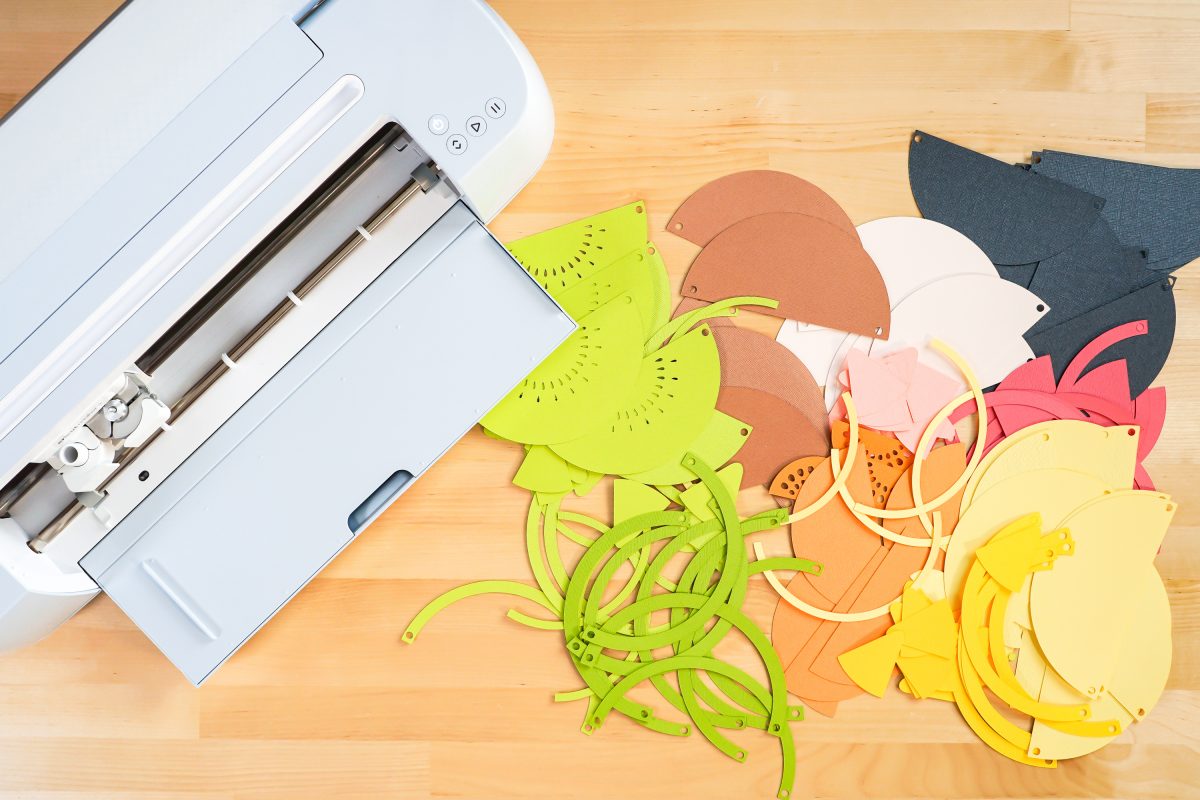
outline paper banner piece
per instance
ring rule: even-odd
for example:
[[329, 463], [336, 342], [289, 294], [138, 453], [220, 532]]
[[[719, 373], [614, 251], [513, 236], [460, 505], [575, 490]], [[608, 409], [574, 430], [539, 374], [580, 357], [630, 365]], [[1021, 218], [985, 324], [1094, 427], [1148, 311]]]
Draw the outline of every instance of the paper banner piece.
[[482, 419], [483, 427], [502, 438], [529, 444], [550, 444], [575, 439], [602, 425], [626, 398], [627, 388], [641, 371], [643, 346], [642, 323], [637, 308], [628, 295], [621, 295], [585, 317], [578, 329]]
[[666, 268], [656, 246], [650, 243], [622, 256], [589, 276], [580, 279], [566, 289], [551, 293], [567, 313], [578, 322], [619, 295], [626, 294], [633, 299], [642, 322], [643, 340], [647, 339], [668, 321], [670, 310], [669, 288], [665, 286]]
[[1168, 276], [1112, 302], [1052, 327], [1026, 337], [1033, 354], [1051, 356], [1056, 378], [1061, 378], [1066, 367], [1085, 346], [1108, 331], [1133, 321], [1144, 320], [1147, 327], [1146, 334], [1126, 339], [1109, 347], [1085, 366], [1085, 371], [1119, 359], [1124, 359], [1128, 368], [1130, 391], [1133, 396], [1141, 395], [1159, 374], [1169, 354], [1174, 338], [1176, 319], [1173, 276]]
[[[699, 435], [712, 415], [720, 385], [720, 361], [710, 328], [702, 326], [672, 340], [669, 344], [644, 358], [635, 381], [623, 385], [625, 394], [616, 411], [601, 417], [599, 427], [582, 436], [565, 442], [552, 443], [552, 449], [569, 462], [592, 471], [618, 475], [641, 472], [658, 466], [671, 454], [682, 450]], [[597, 417], [596, 411], [587, 411], [589, 418]]]
[[1028, 288], [1049, 305], [1050, 311], [1029, 330], [1030, 335], [1116, 300], [1143, 286], [1160, 280], [1162, 275], [1147, 269], [1145, 249], [1127, 247], [1121, 244], [1102, 216], [1081, 239], [1060, 253], [1039, 263]]
[[702, 247], [708, 245], [718, 234], [742, 220], [764, 213], [783, 212], [802, 214], [823, 220], [851, 235], [855, 236], [854, 225], [840, 206], [820, 188], [799, 177], [783, 172], [767, 170], [753, 170], [726, 175], [707, 184], [695, 192], [680, 206], [667, 225], [667, 230]]
[[887, 337], [890, 326], [890, 307], [885, 286], [874, 264], [854, 235], [824, 220], [802, 214], [775, 212], [749, 217], [718, 234], [695, 258], [683, 283], [682, 296], [713, 301], [735, 296], [756, 295], [779, 300], [778, 309], [763, 309], [764, 313], [829, 326], [873, 337]]
[[[839, 369], [848, 350], [857, 346], [876, 357], [915, 347], [921, 362], [953, 379], [960, 391], [965, 389], [954, 368], [929, 348], [929, 342], [939, 340], [947, 343], [964, 357], [984, 386], [994, 385], [1034, 355], [1022, 334], [1048, 310], [1044, 302], [1027, 290], [1006, 281], [984, 275], [968, 274], [950, 277], [927, 284], [899, 302], [893, 311], [892, 335], [887, 341], [852, 340], [844, 345], [834, 363]], [[832, 402], [838, 384], [826, 378], [826, 400]]]
[[1200, 230], [1195, 223], [1200, 195], [1200, 169], [1173, 168], [1122, 161], [1050, 150], [1033, 154], [1031, 170], [1036, 174], [1049, 177], [1107, 199], [1102, 214], [1123, 244], [1149, 249], [1149, 268], [1161, 271], [1172, 271], [1200, 256]]
[[513, 256], [552, 296], [593, 275], [623, 256], [643, 247], [649, 240], [645, 204], [640, 200], [627, 205], [518, 240], [506, 245]]
[[1044, 176], [992, 158], [918, 130], [909, 139], [909, 177], [913, 196], [923, 216], [959, 230], [980, 246], [994, 263], [1001, 265], [1023, 265], [1044, 260], [1068, 248], [1089, 230], [1105, 204], [1103, 198]]

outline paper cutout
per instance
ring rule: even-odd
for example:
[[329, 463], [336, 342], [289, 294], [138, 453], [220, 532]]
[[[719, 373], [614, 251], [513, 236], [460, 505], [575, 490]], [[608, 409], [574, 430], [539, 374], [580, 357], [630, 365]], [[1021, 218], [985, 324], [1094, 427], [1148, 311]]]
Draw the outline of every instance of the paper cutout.
[[1200, 195], [1200, 170], [1163, 167], [1049, 150], [1034, 154], [1031, 168], [1034, 173], [1052, 178], [1108, 199], [1102, 213], [1123, 244], [1148, 248], [1150, 252], [1149, 268], [1170, 272], [1200, 256], [1200, 232], [1195, 224], [1195, 198]]
[[685, 452], [691, 452], [706, 463], [721, 466], [734, 458], [753, 431], [753, 426], [715, 409], [699, 435], [657, 467], [637, 473], [628, 473], [624, 476], [630, 480], [661, 487], [671, 484], [687, 483], [694, 479], [693, 473], [681, 464]]
[[963, 498], [964, 509], [977, 497], [1005, 479], [1021, 473], [1039, 469], [1061, 469], [1093, 475], [1101, 479], [1108, 487], [1125, 488], [1132, 486], [1139, 432], [1133, 427], [1107, 428], [1080, 421], [1056, 420], [1028, 427], [1005, 439], [985, 456], [967, 483]]
[[[984, 252], [968, 238], [954, 229], [935, 221], [916, 217], [886, 217], [860, 225], [857, 230], [863, 247], [875, 263], [884, 282], [893, 311], [900, 301], [919, 289], [942, 278], [965, 274], [997, 276], [997, 270]], [[787, 320], [780, 329], [776, 339], [795, 354], [818, 381], [824, 382], [841, 345], [848, 336], [844, 331]]]
[[528, 444], [549, 444], [577, 438], [603, 423], [625, 398], [626, 390], [641, 368], [642, 324], [634, 303], [624, 294], [582, 319], [578, 329], [483, 418], [482, 423], [486, 429], [503, 438]]
[[869, 352], [876, 357], [910, 347], [916, 348], [922, 362], [954, 379], [961, 392], [965, 387], [953, 367], [927, 347], [929, 340], [937, 339], [946, 342], [969, 363], [982, 385], [989, 386], [998, 383], [1015, 368], [1034, 356], [1022, 334], [1047, 311], [1045, 303], [1029, 291], [1009, 282], [982, 275], [959, 275], [934, 282], [912, 293], [897, 304], [892, 314], [892, 333], [888, 341], [872, 341]]
[[694, 260], [683, 284], [682, 295], [713, 301], [737, 295], [760, 295], [779, 300], [779, 307], [763, 313], [820, 324], [870, 336], [887, 337], [890, 327], [890, 310], [886, 289], [875, 265], [853, 235], [823, 220], [801, 214], [769, 213], [748, 218], [728, 228], [711, 241]]
[[[645, 471], [660, 465], [663, 455], [679, 451], [696, 438], [711, 417], [719, 388], [720, 366], [715, 344], [707, 326], [702, 326], [672, 340], [669, 344], [643, 359], [640, 372], [616, 411], [602, 418], [599, 428], [569, 441], [551, 444], [554, 451], [569, 462], [593, 471], [621, 475]], [[595, 410], [587, 410], [589, 417], [599, 416]]]
[[722, 412], [748, 421], [754, 429], [737, 455], [738, 461], [744, 465], [743, 487], [766, 484], [782, 467], [798, 454], [811, 455], [827, 451], [828, 443], [824, 431], [814, 426], [810, 420], [793, 405], [780, 397], [753, 389], [734, 386], [722, 386], [716, 404]]
[[805, 481], [826, 458], [821, 456], [809, 456], [794, 460], [781, 469], [768, 487], [768, 491], [773, 496], [791, 501], [795, 500]]
[[1090, 230], [1076, 242], [1058, 254], [1039, 263], [1027, 287], [1048, 304], [1050, 311], [1030, 328], [1030, 334], [1049, 328], [1118, 299], [1143, 286], [1157, 281], [1162, 276], [1146, 268], [1145, 250], [1123, 246], [1102, 217], [1097, 219]]
[[1133, 625], [1131, 598], [1119, 588], [1130, 586], [1130, 572], [1148, 571], [1158, 580], [1152, 562], [1175, 510], [1174, 504], [1163, 494], [1122, 489], [1080, 507], [1064, 521], [1078, 542], [1074, 558], [1063, 560], [1070, 565], [1034, 576], [1030, 599], [1030, 611], [1038, 643], [1050, 666], [1077, 690], [1089, 697], [1096, 697], [1112, 679], [1128, 626]]
[[655, 246], [650, 244], [626, 254], [594, 273], [577, 281], [568, 288], [555, 294], [555, 298], [566, 312], [578, 321], [620, 295], [626, 294], [632, 298], [641, 317], [644, 341], [667, 322], [670, 309], [670, 297], [660, 289], [666, 275], [665, 265]]
[[769, 337], [744, 328], [729, 326], [712, 332], [721, 358], [723, 387], [740, 387], [761, 390], [779, 397], [797, 408], [818, 429], [825, 429], [825, 412], [820, 391], [812, 376], [790, 352]]
[[559, 494], [571, 491], [572, 482], [567, 463], [543, 445], [534, 445], [528, 450], [524, 459], [513, 480], [515, 485], [540, 494]]
[[517, 240], [507, 245], [511, 254], [552, 296], [593, 275], [619, 258], [644, 246], [649, 240], [645, 203], [639, 201]]
[[613, 521], [615, 525], [641, 514], [663, 511], [672, 503], [668, 498], [653, 488], [635, 481], [616, 479], [613, 484]]
[[1036, 355], [1051, 355], [1057, 377], [1061, 377], [1067, 365], [1085, 345], [1110, 330], [1134, 320], [1146, 320], [1147, 335], [1129, 338], [1106, 349], [1087, 365], [1089, 369], [1123, 358], [1128, 365], [1131, 394], [1136, 396], [1144, 392], [1159, 374], [1169, 354], [1175, 333], [1176, 311], [1173, 290], [1174, 278], [1169, 277], [1137, 290], [1119, 299], [1055, 326], [1026, 337], [1030, 347]]
[[790, 212], [818, 218], [854, 236], [854, 226], [845, 212], [832, 198], [817, 186], [789, 173], [767, 170], [753, 170], [726, 175], [705, 185], [694, 193], [680, 206], [667, 225], [667, 230], [702, 247], [710, 243], [715, 236], [735, 224], [749, 217], [772, 212]]
[[[708, 487], [702, 483], [697, 483], [681, 493], [679, 502], [697, 518], [702, 521], [715, 519], [717, 510], [709, 505], [715, 503], [714, 496]], [[734, 463], [715, 473], [721, 480], [729, 494], [736, 497], [741, 485], [743, 468], [741, 464]]]
[[[710, 305], [709, 301], [685, 297], [678, 302], [670, 316], [671, 320], [679, 318]], [[731, 310], [728, 315], [718, 315], [707, 317], [706, 320], [711, 328], [730, 327], [734, 325], [730, 318], [736, 316], [736, 308]]]
[[[936, 413], [960, 393], [958, 382], [919, 362], [915, 348], [906, 348], [874, 359], [860, 350], [851, 349], [847, 356], [845, 371], [839, 381], [845, 389], [852, 389], [860, 411], [860, 422], [865, 426], [893, 433], [909, 451], [915, 450], [919, 439]], [[956, 433], [952, 424], [947, 420], [937, 428], [937, 437], [946, 440], [955, 439]], [[840, 410], [835, 407], [834, 414], [840, 416]]]
[[1060, 182], [992, 158], [918, 130], [910, 139], [908, 167], [913, 196], [923, 216], [961, 231], [984, 250], [997, 265], [1023, 265], [1044, 260], [1068, 248], [1088, 231], [1104, 206], [1104, 199]]
[[1029, 513], [1039, 513], [1046, 524], [1053, 528], [1061, 527], [1066, 516], [1083, 504], [1115, 488], [1102, 477], [1061, 467], [1052, 467], [1016, 472], [975, 495], [963, 509], [946, 551], [943, 576], [946, 595], [954, 608], [961, 607], [963, 586], [977, 550], [999, 530]]

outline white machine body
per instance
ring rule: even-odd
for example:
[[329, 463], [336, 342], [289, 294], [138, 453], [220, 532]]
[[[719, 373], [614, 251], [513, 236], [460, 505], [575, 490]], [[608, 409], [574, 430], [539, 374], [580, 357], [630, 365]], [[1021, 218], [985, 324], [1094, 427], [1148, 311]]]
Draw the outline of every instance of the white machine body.
[[131, 0], [0, 124], [0, 469], [0, 648], [22, 647], [50, 633], [103, 589], [193, 683], [201, 683], [574, 328], [574, 324], [483, 227], [533, 178], [549, 151], [554, 125], [549, 93], [531, 57], [510, 29], [480, 0]]

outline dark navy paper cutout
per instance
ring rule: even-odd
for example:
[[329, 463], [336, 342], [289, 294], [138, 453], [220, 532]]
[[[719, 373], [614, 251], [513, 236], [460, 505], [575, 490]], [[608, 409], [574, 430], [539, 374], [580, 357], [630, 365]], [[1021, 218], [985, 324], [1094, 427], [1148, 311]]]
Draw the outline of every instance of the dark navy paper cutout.
[[1071, 246], [1091, 228], [1105, 202], [1101, 198], [1017, 166], [1006, 163], [917, 130], [909, 142], [909, 176], [912, 193], [923, 216], [954, 227], [978, 244], [996, 265], [1027, 265], [1047, 259]]

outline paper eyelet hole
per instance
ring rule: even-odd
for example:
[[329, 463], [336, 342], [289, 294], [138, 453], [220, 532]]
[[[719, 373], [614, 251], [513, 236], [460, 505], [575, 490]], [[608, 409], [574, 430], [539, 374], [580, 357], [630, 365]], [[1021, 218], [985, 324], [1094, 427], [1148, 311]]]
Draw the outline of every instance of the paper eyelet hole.
[[1031, 750], [1031, 753], [1036, 756], [1041, 754], [1041, 749], [1037, 747], [1036, 747]]
[[688, 290], [690, 294], [695, 294], [698, 292], [698, 288], [696, 285], [692, 285], [688, 287]]
[[912, 141], [915, 143], [921, 143], [923, 138], [921, 134], [919, 133], [913, 135]]
[[1036, 307], [1036, 311], [1040, 313], [1045, 311], [1045, 305], [1043, 304], [1038, 304]]
[[1132, 437], [1136, 435], [1136, 429], [1130, 427], [1127, 431], [1127, 435]]
[[678, 222], [674, 223], [673, 228], [675, 231], [679, 231], [683, 229], [684, 226], [682, 222]]
[[647, 253], [650, 255], [654, 255], [656, 252], [656, 248], [652, 247], [647, 248]]
[[740, 435], [744, 437], [749, 435], [750, 432], [748, 428], [742, 428], [740, 431]]
[[639, 214], [643, 214], [644, 210], [643, 206], [639, 204], [635, 208], [635, 212]]

